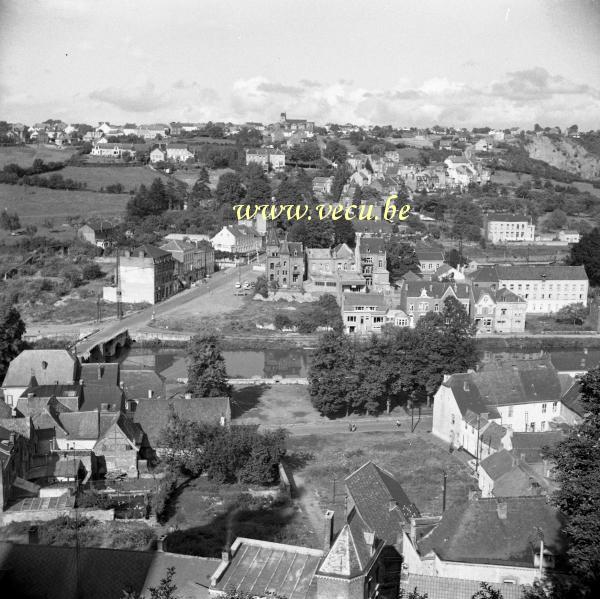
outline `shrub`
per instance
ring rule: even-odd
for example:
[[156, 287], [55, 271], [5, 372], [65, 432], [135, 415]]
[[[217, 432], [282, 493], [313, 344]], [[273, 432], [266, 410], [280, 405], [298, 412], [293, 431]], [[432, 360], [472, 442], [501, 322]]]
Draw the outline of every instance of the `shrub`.
[[287, 315], [283, 314], [276, 314], [274, 321], [275, 327], [280, 330], [287, 329], [292, 327], [292, 321]]
[[159, 485], [158, 490], [154, 496], [152, 502], [152, 507], [158, 521], [162, 523], [167, 515], [169, 500], [176, 489], [178, 484], [178, 477], [173, 473], [168, 473], [162, 480]]
[[82, 275], [85, 280], [93, 280], [104, 276], [104, 272], [100, 268], [98, 264], [94, 262], [90, 262], [83, 267], [82, 271]]

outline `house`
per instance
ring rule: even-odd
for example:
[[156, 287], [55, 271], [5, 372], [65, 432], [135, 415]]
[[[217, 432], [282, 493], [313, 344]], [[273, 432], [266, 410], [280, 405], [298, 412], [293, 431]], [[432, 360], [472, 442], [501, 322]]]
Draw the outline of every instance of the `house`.
[[167, 160], [167, 156], [166, 151], [159, 147], [155, 147], [155, 148], [151, 150], [149, 156], [150, 162], [154, 164], [154, 163], [163, 162]]
[[[416, 587], [421, 595], [430, 599], [471, 599], [481, 591], [481, 580], [469, 580], [461, 578], [440, 577], [435, 575], [425, 575], [406, 572], [401, 579], [401, 589], [407, 597]], [[492, 590], [499, 592], [502, 599], [522, 599], [522, 588], [512, 583], [487, 583]]]
[[281, 113], [278, 125], [283, 132], [285, 137], [289, 137], [293, 134], [297, 133], [301, 133], [308, 137], [313, 137], [314, 133], [314, 122], [308, 121], [304, 119], [288, 119], [286, 113]]
[[401, 291], [400, 308], [408, 315], [411, 328], [428, 312], [440, 313], [444, 307], [444, 302], [448, 297], [453, 297], [461, 303], [468, 314], [470, 307], [470, 289], [468, 284], [450, 281], [446, 282], [429, 282], [421, 280], [406, 280], [403, 285]]
[[388, 306], [384, 296], [376, 293], [349, 293], [347, 292], [342, 294], [341, 310], [344, 327], [344, 332], [351, 334], [368, 334], [381, 332], [382, 327], [386, 321], [386, 315], [388, 311]]
[[16, 405], [17, 409], [25, 415], [24, 406], [28, 409], [37, 402], [42, 406], [45, 400], [54, 399], [65, 409], [69, 411], [77, 411], [81, 408], [83, 399], [83, 388], [80, 382], [71, 384], [61, 385], [57, 384], [53, 385], [38, 385], [33, 382], [18, 400]]
[[152, 457], [163, 449], [160, 444], [162, 431], [167, 425], [172, 412], [183, 419], [201, 423], [225, 425], [231, 421], [231, 409], [229, 397], [186, 398], [158, 399], [139, 399], [136, 409], [132, 416], [135, 423], [140, 426], [144, 434], [144, 457]]
[[120, 127], [112, 125], [107, 122], [101, 122], [95, 130], [96, 133], [106, 137], [111, 136], [121, 136], [125, 134]]
[[488, 152], [493, 150], [493, 141], [489, 138], [481, 138], [474, 144], [474, 148], [476, 152]]
[[355, 262], [357, 266], [357, 270], [364, 277], [367, 289], [382, 292], [388, 291], [390, 287], [389, 274], [387, 266], [385, 243], [383, 239], [378, 237], [369, 237], [356, 233]]
[[465, 282], [466, 277], [463, 271], [462, 267], [454, 268], [448, 264], [444, 263], [437, 269], [431, 277], [431, 280], [436, 281], [448, 281]]
[[125, 153], [129, 153], [129, 151], [121, 145], [107, 142], [106, 140], [102, 141], [102, 139], [95, 142], [90, 153], [91, 156], [96, 156], [105, 158], [116, 159], [122, 158]]
[[415, 252], [420, 265], [420, 270], [423, 275], [434, 275], [444, 264], [444, 253], [442, 249], [431, 247], [417, 246]]
[[264, 171], [274, 170], [275, 171], [279, 171], [285, 169], [285, 154], [279, 150], [271, 148], [254, 148], [246, 150], [246, 165], [253, 163], [260, 164], [263, 168]]
[[287, 239], [279, 240], [275, 229], [271, 228], [267, 231], [266, 246], [266, 276], [268, 281], [277, 283], [278, 289], [302, 289], [304, 274], [304, 254], [302, 242], [288, 242]]
[[168, 134], [169, 130], [169, 126], [162, 124], [152, 124], [150, 125], [140, 125], [137, 130], [136, 135], [145, 139], [160, 139], [164, 137]]
[[78, 229], [77, 234], [78, 238], [91, 244], [104, 249], [111, 246], [114, 240], [115, 234], [115, 227], [111, 222], [100, 219], [95, 219], [89, 221]]
[[306, 248], [307, 270], [307, 280], [304, 285], [306, 291], [315, 294], [331, 293], [340, 300], [343, 293], [347, 291], [352, 292], [364, 292], [366, 288], [366, 280], [357, 270], [355, 253], [346, 243], [330, 248]]
[[572, 230], [561, 230], [558, 234], [559, 240], [570, 244], [574, 244], [579, 242], [581, 237], [580, 233], [576, 231]]
[[165, 379], [153, 369], [135, 369], [121, 368], [119, 375], [119, 385], [123, 392], [127, 411], [134, 412], [138, 402], [144, 399], [165, 400], [166, 396]]
[[479, 331], [487, 333], [513, 333], [524, 332], [526, 318], [527, 304], [525, 300], [506, 288], [497, 290], [475, 287], [470, 289], [471, 295], [470, 301], [471, 311], [471, 318]]
[[[427, 577], [434, 577], [439, 581], [443, 580], [484, 581], [501, 587], [504, 599], [521, 597], [521, 585], [532, 585], [543, 570], [552, 570], [566, 552], [566, 539], [564, 533], [565, 520], [558, 510], [543, 497], [527, 497], [485, 498], [456, 504], [446, 510], [439, 521], [430, 532], [419, 538], [416, 533], [404, 533], [403, 541], [404, 575], [414, 581]], [[436, 595], [431, 598], [448, 596], [457, 599], [465, 594]], [[455, 585], [461, 593], [465, 586]]]
[[175, 261], [175, 275], [182, 287], [188, 287], [202, 276], [201, 271], [200, 253], [194, 244], [183, 241], [171, 240], [159, 247], [172, 255]]
[[333, 177], [314, 177], [312, 181], [312, 188], [314, 193], [323, 195], [331, 193], [332, 186], [333, 182]]
[[215, 250], [228, 253], [248, 255], [262, 250], [263, 241], [261, 236], [254, 232], [252, 228], [241, 225], [229, 225], [222, 228], [210, 241]]
[[66, 350], [54, 349], [24, 350], [10, 362], [1, 388], [3, 392], [5, 402], [12, 407], [16, 406], [18, 398], [33, 384], [38, 385], [73, 384], [77, 379], [79, 363], [76, 357]]
[[[14, 486], [18, 486], [19, 482], [25, 479], [26, 475], [32, 464], [32, 458], [34, 451], [32, 444], [33, 438], [33, 432], [30, 432], [31, 437], [29, 438], [16, 430], [9, 423], [1, 422], [0, 427], [0, 507], [3, 511], [12, 496]], [[28, 429], [32, 428], [29, 420], [28, 425]], [[7, 429], [6, 423], [10, 426]], [[21, 421], [25, 419], [17, 419]]]
[[577, 303], [581, 303], [586, 307], [587, 301], [589, 282], [584, 266], [546, 265], [533, 265], [503, 266], [497, 265], [490, 267], [484, 267], [474, 272], [470, 277], [473, 286], [495, 289], [506, 288], [527, 301], [527, 313], [547, 314], [556, 312], [566, 305]]
[[561, 399], [560, 410], [560, 416], [563, 421], [570, 425], [578, 425], [582, 423], [585, 417], [590, 411], [590, 409], [582, 399], [581, 392], [581, 384], [579, 380], [575, 380], [571, 386], [564, 394]]
[[469, 438], [481, 441], [481, 428], [490, 420], [513, 431], [533, 432], [550, 430], [552, 421], [559, 421], [561, 398], [571, 383], [571, 378], [558, 374], [548, 359], [503, 362], [499, 361], [485, 364], [477, 371], [447, 375], [434, 397], [432, 433], [454, 447], [469, 447], [468, 451], [476, 456], [478, 449], [469, 443]]
[[134, 596], [150, 597], [149, 589], [158, 587], [168, 568], [174, 567], [173, 583], [177, 588], [177, 597], [189, 599], [211, 599], [208, 590], [211, 576], [220, 563], [217, 559], [171, 553], [162, 550], [162, 540], [158, 542], [160, 549], [149, 551], [124, 550], [81, 546], [39, 545], [36, 530], [32, 529], [29, 534], [29, 543], [0, 542], [0, 570], [2, 574], [2, 591], [9, 597], [25, 597], [32, 599], [122, 599], [125, 590]]
[[189, 150], [187, 144], [171, 143], [167, 145], [166, 152], [166, 158], [171, 161], [178, 162], [185, 162], [194, 158], [194, 153]]
[[80, 409], [83, 411], [90, 411], [100, 409], [104, 411], [120, 412], [125, 410], [124, 393], [119, 384], [119, 372], [120, 368], [118, 363], [85, 363], [81, 365], [80, 378], [82, 393], [82, 403]]
[[[147, 244], [132, 250], [124, 250], [120, 257], [118, 274], [121, 288], [121, 301], [128, 303], [136, 303], [145, 302], [151, 304], [155, 304], [171, 296], [174, 292], [175, 261], [171, 253], [157, 247]], [[108, 301], [116, 301], [116, 289], [104, 287], [104, 298]]]
[[532, 243], [535, 238], [535, 226], [532, 222], [531, 217], [523, 215], [507, 214], [490, 214], [486, 220], [486, 240], [492, 243], [521, 242]]

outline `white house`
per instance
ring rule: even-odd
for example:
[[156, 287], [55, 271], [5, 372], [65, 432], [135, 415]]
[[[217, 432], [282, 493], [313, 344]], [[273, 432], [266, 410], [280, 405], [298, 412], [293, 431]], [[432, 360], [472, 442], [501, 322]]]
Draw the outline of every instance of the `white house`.
[[166, 161], [167, 155], [165, 151], [157, 147], [151, 151], [149, 155], [151, 163], [155, 163], [162, 162]]
[[117, 144], [113, 144], [109, 143], [103, 138], [104, 142], [100, 140], [93, 145], [90, 155], [102, 157], [107, 158], [121, 158], [124, 154], [130, 151], [123, 148], [123, 147]]
[[252, 228], [241, 225], [229, 225], [222, 228], [210, 241], [215, 250], [225, 252], [236, 254], [247, 254], [256, 252], [262, 249], [263, 242], [262, 237], [253, 231]]
[[194, 154], [190, 152], [186, 144], [168, 144], [166, 151], [166, 159], [178, 162], [184, 162], [188, 160], [194, 158]]
[[535, 237], [535, 227], [532, 223], [531, 217], [522, 215], [506, 214], [495, 214], [487, 216], [486, 237], [488, 241], [492, 243], [521, 242], [530, 243], [534, 241]]

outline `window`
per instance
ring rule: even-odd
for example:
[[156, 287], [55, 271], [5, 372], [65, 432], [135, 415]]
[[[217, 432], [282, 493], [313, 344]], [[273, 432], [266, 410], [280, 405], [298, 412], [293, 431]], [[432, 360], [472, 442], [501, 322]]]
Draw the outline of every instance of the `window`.
[[414, 306], [415, 305], [411, 304], [409, 306], [409, 312], [414, 312]]
[[439, 312], [439, 304], [436, 303], [434, 306], [434, 312]]
[[455, 418], [454, 414], [451, 414], [451, 424], [455, 424]]
[[545, 404], [542, 404], [542, 413], [545, 414], [546, 412], [546, 410], [547, 404], [543, 403]]
[[553, 412], [556, 412], [558, 407], [558, 402], [553, 402], [552, 409]]
[[508, 411], [508, 417], [512, 418], [514, 413], [513, 410], [513, 406], [509, 406]]

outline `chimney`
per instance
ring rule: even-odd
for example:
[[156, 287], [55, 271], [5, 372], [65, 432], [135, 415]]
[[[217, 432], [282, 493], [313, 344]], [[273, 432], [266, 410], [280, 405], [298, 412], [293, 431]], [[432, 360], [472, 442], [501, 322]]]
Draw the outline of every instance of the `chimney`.
[[153, 395], [153, 391], [150, 389], [148, 389], [148, 395], [147, 393], [148, 399], [152, 399]]
[[335, 514], [333, 510], [326, 510], [324, 517], [324, 550], [328, 551], [332, 545], [334, 533], [334, 514]]
[[30, 526], [28, 530], [28, 543], [31, 545], [37, 545], [39, 542], [38, 526], [33, 525], [35, 526]]
[[157, 552], [164, 552], [164, 542], [166, 538], [166, 535], [161, 535], [163, 536], [158, 537], [156, 541], [156, 548]]
[[448, 381], [450, 377], [450, 375], [448, 374], [443, 374], [443, 381], [444, 383]]
[[498, 500], [497, 503], [497, 510], [498, 518], [502, 520], [506, 520], [507, 518], [507, 502]]
[[16, 433], [13, 431], [11, 431], [9, 437], [9, 444], [13, 447], [16, 441]]
[[138, 257], [141, 259], [145, 258], [144, 257], [144, 251], [142, 250], [141, 249], [138, 253]]
[[229, 547], [227, 546], [222, 550], [221, 557], [223, 563], [227, 564], [230, 562], [231, 558], [231, 552]]
[[97, 376], [98, 380], [101, 380], [102, 378], [102, 368], [100, 364], [98, 364], [97, 369]]
[[463, 383], [463, 388], [465, 392], [468, 392], [469, 390], [469, 383], [466, 379]]

